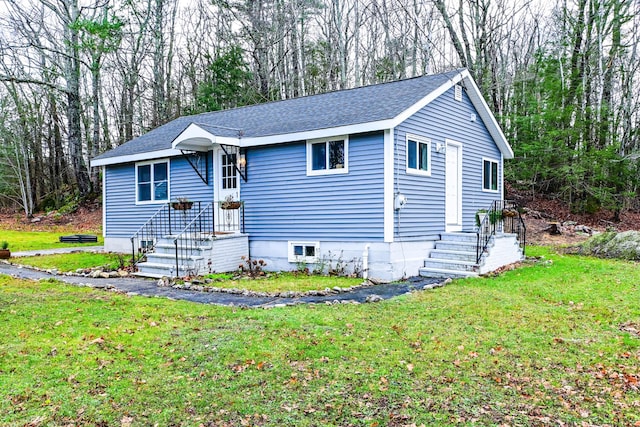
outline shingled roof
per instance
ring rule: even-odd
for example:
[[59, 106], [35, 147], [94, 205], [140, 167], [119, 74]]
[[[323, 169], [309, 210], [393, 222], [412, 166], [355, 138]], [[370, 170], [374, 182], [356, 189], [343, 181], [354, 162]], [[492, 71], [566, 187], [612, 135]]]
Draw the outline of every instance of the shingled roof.
[[233, 138], [241, 137], [244, 142], [267, 137], [302, 134], [306, 132], [337, 128], [376, 122], [384, 122], [398, 117], [437, 90], [444, 87], [448, 88], [469, 74], [467, 70], [456, 70], [450, 72], [413, 78], [392, 82], [248, 106], [227, 110], [180, 117], [100, 155], [93, 159], [93, 165], [117, 163], [116, 158], [126, 159], [144, 153], [171, 150], [173, 141], [190, 125], [194, 124], [218, 137]]

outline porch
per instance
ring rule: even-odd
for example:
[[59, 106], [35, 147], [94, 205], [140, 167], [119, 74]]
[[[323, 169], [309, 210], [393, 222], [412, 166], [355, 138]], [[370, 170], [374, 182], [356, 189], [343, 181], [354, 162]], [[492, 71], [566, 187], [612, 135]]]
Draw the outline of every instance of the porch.
[[179, 201], [164, 205], [130, 237], [132, 263], [137, 269], [137, 275], [148, 277], [178, 277], [236, 270], [244, 257], [249, 257], [248, 236], [244, 231], [244, 203], [240, 201], [219, 201], [208, 203], [184, 201]]

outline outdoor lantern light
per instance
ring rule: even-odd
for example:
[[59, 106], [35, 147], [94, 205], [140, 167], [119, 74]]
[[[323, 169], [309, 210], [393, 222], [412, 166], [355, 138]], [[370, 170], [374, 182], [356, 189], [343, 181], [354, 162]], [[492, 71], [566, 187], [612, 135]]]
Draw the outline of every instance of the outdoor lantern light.
[[246, 151], [242, 149], [241, 148], [236, 165], [239, 172], [246, 183], [247, 180], [247, 173], [246, 166], [247, 168]]

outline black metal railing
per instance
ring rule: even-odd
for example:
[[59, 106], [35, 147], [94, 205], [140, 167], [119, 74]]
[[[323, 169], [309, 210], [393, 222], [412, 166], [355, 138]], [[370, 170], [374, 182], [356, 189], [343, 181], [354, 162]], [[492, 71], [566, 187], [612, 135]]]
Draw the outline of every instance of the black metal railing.
[[520, 208], [514, 201], [506, 200], [495, 200], [488, 209], [478, 211], [476, 219], [478, 228], [477, 235], [476, 258], [476, 262], [479, 263], [493, 237], [497, 233], [505, 233], [516, 234], [517, 241], [522, 249], [524, 255], [526, 244], [526, 226], [522, 217], [522, 213]]
[[195, 254], [202, 248], [205, 242], [215, 238], [215, 221], [213, 204], [209, 203], [204, 208], [199, 210], [189, 223], [185, 225], [179, 233], [175, 236], [173, 241], [175, 248], [175, 275], [178, 277], [182, 275], [196, 275], [200, 274], [203, 267], [203, 259], [198, 258]]
[[[205, 204], [201, 202], [183, 202], [168, 203], [159, 208], [145, 224], [141, 226], [131, 238], [132, 262], [134, 266], [144, 259], [147, 254], [154, 252], [158, 241], [162, 238], [173, 239], [175, 250], [175, 276], [192, 273], [198, 266], [192, 262], [195, 254], [203, 244], [203, 241], [215, 238], [216, 234], [244, 233], [245, 229], [244, 220], [244, 201], [223, 201]], [[181, 267], [180, 260], [185, 261]]]
[[204, 257], [197, 254], [206, 247], [207, 242], [216, 238], [216, 234], [244, 233], [244, 201], [222, 201], [208, 204], [198, 212], [188, 224], [174, 237], [175, 255], [175, 276], [201, 274], [206, 267]]
[[176, 223], [175, 213], [172, 214], [170, 204], [164, 204], [130, 237], [132, 253], [132, 265], [134, 266], [144, 258], [147, 253], [153, 252], [159, 239], [164, 236], [171, 235], [173, 231], [178, 230], [179, 224]]

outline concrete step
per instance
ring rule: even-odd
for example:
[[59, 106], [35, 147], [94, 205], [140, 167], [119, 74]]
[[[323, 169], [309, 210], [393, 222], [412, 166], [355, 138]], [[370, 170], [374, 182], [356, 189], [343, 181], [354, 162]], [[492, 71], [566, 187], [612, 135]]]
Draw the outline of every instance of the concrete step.
[[450, 232], [448, 233], [441, 233], [441, 241], [454, 242], [464, 242], [476, 244], [477, 240], [477, 233], [461, 232]]
[[[175, 253], [166, 254], [162, 253], [157, 253], [146, 253], [147, 262], [164, 263], [163, 264], [175, 265], [176, 261]], [[200, 261], [204, 259], [204, 256], [197, 254], [193, 254], [189, 256], [181, 256], [179, 253], [178, 259], [178, 263], [180, 264], [188, 262]]]
[[478, 265], [474, 262], [470, 262], [457, 260], [439, 259], [430, 258], [425, 260], [424, 265], [425, 268], [428, 268], [440, 270], [463, 271], [470, 272], [474, 272], [478, 270]]
[[[176, 276], [175, 271], [175, 264], [171, 265], [163, 263], [147, 262], [137, 264], [138, 270], [137, 275], [145, 277], [151, 277], [156, 278], [165, 277], [171, 277]], [[187, 266], [179, 265], [179, 275], [184, 275], [190, 270]]]
[[[210, 242], [206, 242], [197, 242], [199, 243], [196, 247], [192, 247], [189, 245], [184, 245], [178, 244], [178, 249], [179, 253], [184, 253], [193, 250], [198, 252], [210, 250], [212, 249]], [[170, 244], [162, 243], [156, 244], [154, 253], [165, 254], [171, 254], [175, 257], [176, 246], [172, 241]]]
[[441, 241], [436, 241], [435, 245], [435, 249], [449, 251], [456, 251], [461, 252], [476, 253], [476, 243], [457, 241], [447, 241], [439, 240]]
[[479, 273], [470, 271], [461, 271], [442, 269], [422, 267], [419, 271], [420, 276], [434, 278], [456, 278], [477, 277]]
[[429, 259], [439, 259], [454, 260], [470, 262], [476, 262], [476, 252], [457, 251], [453, 251], [447, 250], [435, 249], [430, 252]]

